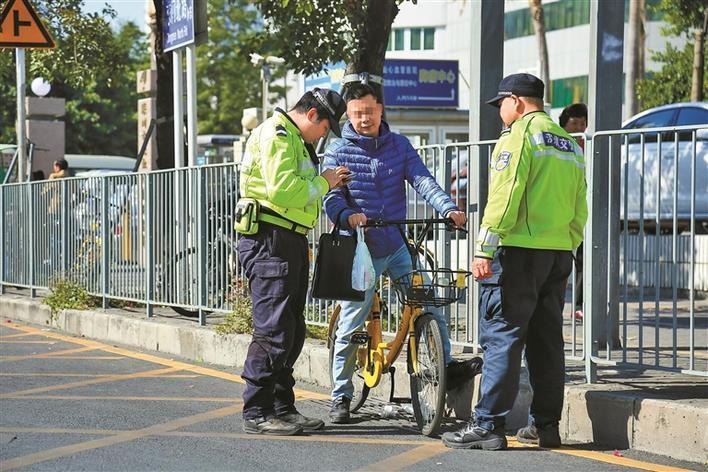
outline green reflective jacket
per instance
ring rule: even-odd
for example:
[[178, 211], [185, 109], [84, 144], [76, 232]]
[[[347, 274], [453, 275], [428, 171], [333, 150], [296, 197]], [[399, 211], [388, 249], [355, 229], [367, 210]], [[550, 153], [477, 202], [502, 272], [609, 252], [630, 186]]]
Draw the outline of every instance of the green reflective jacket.
[[318, 175], [317, 169], [303, 140], [300, 130], [284, 111], [277, 109], [273, 115], [253, 131], [246, 144], [246, 149], [241, 163], [240, 184], [240, 196], [253, 198], [259, 201], [261, 205], [274, 211], [287, 220], [309, 228], [313, 228], [317, 221], [321, 210], [321, 198], [330, 190], [326, 179]]
[[491, 258], [498, 245], [542, 249], [573, 250], [581, 244], [587, 215], [584, 154], [573, 138], [558, 125], [543, 111], [528, 113], [503, 131], [494, 149], [490, 162], [490, 181], [489, 196], [476, 245], [476, 255]]

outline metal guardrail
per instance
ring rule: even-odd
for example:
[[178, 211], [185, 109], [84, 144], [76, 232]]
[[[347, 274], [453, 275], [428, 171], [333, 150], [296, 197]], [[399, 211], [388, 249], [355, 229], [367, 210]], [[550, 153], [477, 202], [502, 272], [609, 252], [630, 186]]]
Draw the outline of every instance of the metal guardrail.
[[708, 376], [708, 329], [705, 304], [699, 312], [696, 306], [697, 289], [705, 286], [708, 259], [695, 249], [706, 246], [708, 222], [708, 125], [597, 132], [593, 137], [589, 153], [591, 188], [591, 219], [587, 228], [585, 257], [588, 274], [585, 290], [590, 296], [586, 303], [593, 316], [591, 325], [585, 334], [594, 340], [587, 355], [591, 360], [586, 369], [589, 379], [594, 378], [597, 365], [659, 369]]
[[[0, 248], [0, 290], [13, 286], [35, 290], [49, 288], [56, 280], [67, 279], [82, 285], [89, 293], [101, 297], [105, 308], [111, 299], [145, 303], [147, 316], [154, 316], [153, 306], [169, 306], [204, 323], [210, 312], [232, 312], [244, 290], [237, 254], [238, 235], [232, 230], [238, 183], [238, 165], [223, 164], [183, 169], [1, 185], [0, 190]], [[698, 137], [708, 126], [605, 132], [586, 138], [590, 203], [594, 209], [586, 233], [584, 292], [585, 296], [585, 320], [574, 318], [575, 272], [567, 291], [563, 318], [567, 359], [584, 360], [590, 381], [597, 365], [666, 369], [707, 376], [705, 311], [696, 311], [697, 273], [696, 268], [708, 267], [708, 257], [697, 257], [696, 248], [705, 243], [700, 210], [700, 197], [708, 195], [699, 165], [708, 158], [708, 147]], [[489, 160], [495, 141], [419, 147], [419, 153], [439, 183], [468, 212], [470, 232], [465, 239], [437, 229], [430, 235], [426, 246], [441, 267], [469, 268], [479, 224], [477, 196], [463, 176], [465, 168], [477, 169], [478, 159]], [[478, 351], [478, 286], [472, 283], [462, 300], [446, 308], [453, 343]], [[660, 170], [655, 181], [645, 177], [639, 187], [632, 166], [637, 155], [646, 170], [668, 141], [654, 136], [658, 133], [674, 133], [673, 144], [685, 142], [684, 133], [690, 133], [688, 157], [682, 156], [683, 148], [674, 149], [673, 186], [666, 187], [666, 177]], [[334, 303], [309, 299], [305, 316], [309, 324], [325, 325]], [[390, 309], [383, 324], [395, 333], [400, 308], [384, 277], [379, 288]], [[673, 188], [682, 189], [681, 166], [689, 162], [691, 179], [688, 218], [682, 218], [680, 192], [671, 194]], [[432, 209], [410, 189], [408, 199], [409, 217], [416, 218], [434, 215]], [[319, 235], [330, 228], [324, 215], [310, 235], [310, 247], [314, 255]], [[594, 177], [593, 159], [606, 159], [610, 171]], [[633, 197], [638, 203], [639, 219], [633, 212]], [[667, 197], [674, 205], [664, 212]], [[645, 205], [648, 194], [656, 206]]]

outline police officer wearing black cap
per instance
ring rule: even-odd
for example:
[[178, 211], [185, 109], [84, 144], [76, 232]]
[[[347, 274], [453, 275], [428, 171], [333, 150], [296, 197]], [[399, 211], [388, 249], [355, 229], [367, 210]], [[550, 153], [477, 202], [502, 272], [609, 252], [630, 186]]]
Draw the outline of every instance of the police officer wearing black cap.
[[445, 445], [454, 448], [504, 449], [507, 445], [504, 428], [506, 415], [511, 411], [518, 391], [521, 359], [524, 350], [534, 393], [530, 411], [533, 423], [517, 433], [519, 441], [535, 442], [542, 447], [559, 447], [561, 443], [558, 426], [562, 411], [565, 373], [562, 316], [565, 289], [572, 266], [572, 252], [581, 243], [587, 214], [584, 155], [581, 149], [569, 134], [553, 121], [543, 110], [544, 82], [530, 74], [513, 74], [500, 81], [497, 96], [486, 102], [499, 108], [505, 127], [491, 156], [489, 195], [475, 248], [473, 274], [480, 285], [480, 343], [485, 351], [479, 403], [475, 407], [474, 420], [458, 431], [446, 433], [442, 437]]
[[289, 112], [277, 108], [274, 114], [251, 133], [241, 164], [240, 187], [236, 228], [241, 234], [238, 246], [239, 258], [249, 283], [253, 307], [253, 338], [249, 347], [242, 377], [247, 382], [243, 397], [244, 430], [249, 434], [292, 435], [323, 428], [323, 420], [302, 416], [295, 407], [293, 367], [303, 347], [306, 332], [304, 316], [309, 270], [307, 234], [315, 225], [321, 212], [322, 198], [329, 190], [345, 184], [348, 173], [346, 166], [328, 169], [317, 175], [318, 160], [313, 145], [331, 130], [340, 137], [339, 119], [347, 108], [339, 93], [326, 89], [316, 89], [305, 93]]

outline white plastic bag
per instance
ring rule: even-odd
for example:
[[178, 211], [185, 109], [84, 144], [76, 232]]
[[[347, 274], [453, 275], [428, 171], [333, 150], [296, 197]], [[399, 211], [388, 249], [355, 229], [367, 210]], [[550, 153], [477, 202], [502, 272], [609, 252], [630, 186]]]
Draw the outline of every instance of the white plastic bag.
[[371, 256], [367, 246], [365, 242], [364, 231], [363, 227], [358, 226], [356, 230], [357, 234], [357, 244], [354, 257], [352, 272], [352, 289], [360, 291], [364, 291], [368, 290], [374, 286], [376, 276]]

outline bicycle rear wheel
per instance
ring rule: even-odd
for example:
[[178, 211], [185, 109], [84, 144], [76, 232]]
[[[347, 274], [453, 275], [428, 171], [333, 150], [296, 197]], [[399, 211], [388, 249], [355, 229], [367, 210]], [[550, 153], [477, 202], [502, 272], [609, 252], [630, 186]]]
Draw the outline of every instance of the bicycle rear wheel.
[[444, 414], [446, 379], [445, 363], [442, 338], [438, 324], [432, 314], [422, 314], [415, 322], [415, 352], [410, 352], [410, 343], [408, 356], [410, 379], [410, 384], [412, 403], [415, 419], [423, 435], [434, 436], [439, 428]]
[[[350, 406], [350, 412], [355, 412], [362, 407], [368, 396], [370, 389], [364, 382], [363, 371], [367, 346], [359, 346], [356, 353], [355, 370], [352, 379], [354, 391]], [[333, 388], [333, 369], [332, 371], [336, 342], [336, 319], [330, 336], [329, 353], [329, 370], [330, 378]]]

